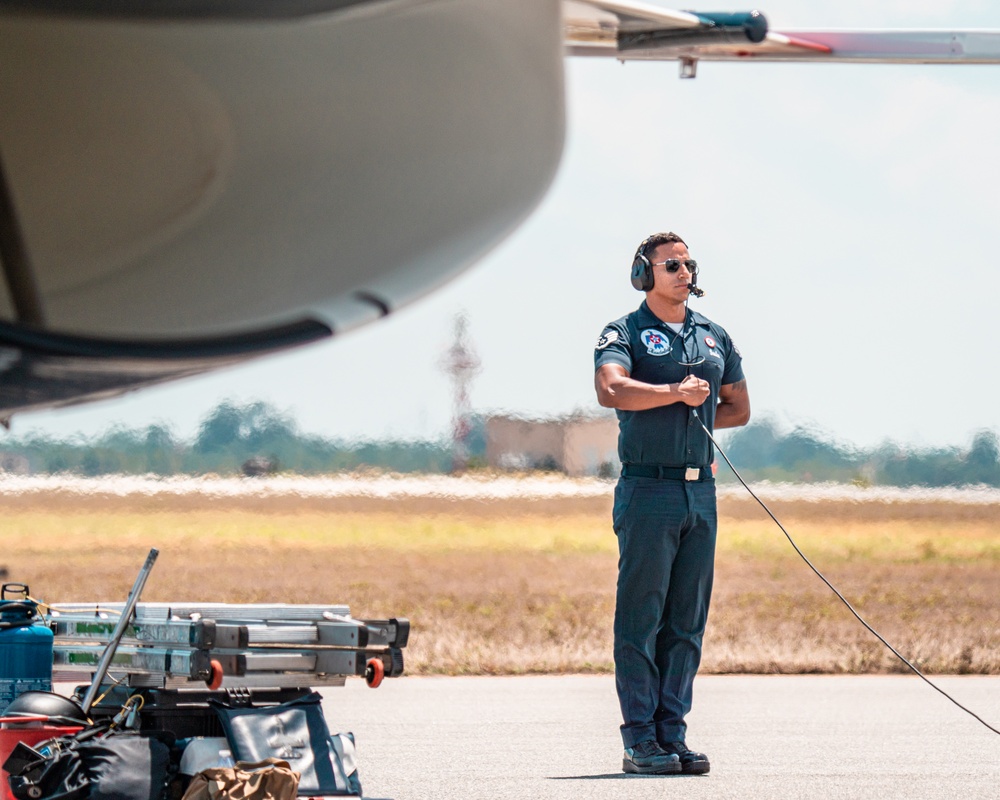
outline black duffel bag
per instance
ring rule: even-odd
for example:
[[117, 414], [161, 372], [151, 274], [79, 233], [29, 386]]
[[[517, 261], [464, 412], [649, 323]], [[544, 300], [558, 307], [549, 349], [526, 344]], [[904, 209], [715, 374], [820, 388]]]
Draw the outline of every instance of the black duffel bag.
[[134, 732], [108, 733], [105, 729], [92, 729], [74, 735], [52, 740], [36, 747], [49, 751], [46, 757], [25, 763], [9, 775], [10, 792], [19, 800], [163, 800], [171, 774], [170, 745], [159, 732], [149, 735]]

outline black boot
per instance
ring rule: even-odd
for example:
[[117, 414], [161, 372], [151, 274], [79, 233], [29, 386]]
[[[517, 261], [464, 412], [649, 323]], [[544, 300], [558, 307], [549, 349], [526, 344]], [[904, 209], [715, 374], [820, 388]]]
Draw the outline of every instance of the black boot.
[[623, 759], [623, 771], [627, 773], [640, 774], [675, 774], [681, 772], [682, 766], [679, 757], [675, 754], [664, 751], [655, 740], [642, 741], [631, 748], [626, 748]]
[[659, 745], [664, 751], [679, 758], [682, 774], [707, 774], [710, 770], [710, 762], [705, 754], [695, 752], [688, 749], [684, 742], [664, 742]]

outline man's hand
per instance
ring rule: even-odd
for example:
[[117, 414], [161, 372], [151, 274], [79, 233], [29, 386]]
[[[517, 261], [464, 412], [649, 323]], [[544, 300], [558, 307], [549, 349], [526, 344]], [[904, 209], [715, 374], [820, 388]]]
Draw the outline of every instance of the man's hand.
[[708, 382], [693, 375], [688, 375], [683, 381], [678, 384], [678, 389], [682, 402], [692, 407], [697, 407], [703, 404], [709, 396], [710, 390], [710, 386]]

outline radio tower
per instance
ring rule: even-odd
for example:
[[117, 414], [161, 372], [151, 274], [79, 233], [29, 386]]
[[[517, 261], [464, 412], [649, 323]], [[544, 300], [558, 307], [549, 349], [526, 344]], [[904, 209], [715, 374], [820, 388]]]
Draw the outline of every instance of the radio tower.
[[473, 378], [480, 370], [480, 361], [472, 346], [468, 331], [468, 319], [464, 313], [458, 313], [454, 319], [454, 338], [442, 361], [443, 370], [451, 376], [453, 384], [452, 455], [452, 472], [462, 472], [467, 468], [469, 458], [468, 441], [471, 430], [470, 420], [472, 411], [469, 396], [469, 391]]

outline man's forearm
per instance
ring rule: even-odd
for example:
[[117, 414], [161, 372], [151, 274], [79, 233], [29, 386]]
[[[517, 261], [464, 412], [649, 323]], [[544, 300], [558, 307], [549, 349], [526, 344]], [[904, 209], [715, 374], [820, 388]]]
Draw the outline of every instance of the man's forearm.
[[746, 425], [749, 420], [749, 412], [737, 408], [731, 404], [719, 404], [716, 409], [716, 414], [714, 428], [719, 429], [738, 427]]
[[599, 403], [607, 407], [628, 411], [638, 411], [651, 409], [683, 401], [682, 395], [679, 389], [679, 384], [648, 384], [629, 378], [622, 378], [607, 384], [599, 394]]
[[609, 364], [599, 368], [595, 375], [595, 385], [598, 401], [602, 406], [625, 411], [644, 411], [680, 402], [694, 406], [701, 405], [708, 397], [710, 390], [709, 382], [691, 375], [687, 376], [680, 383], [664, 384], [651, 384], [633, 379], [621, 365]]

